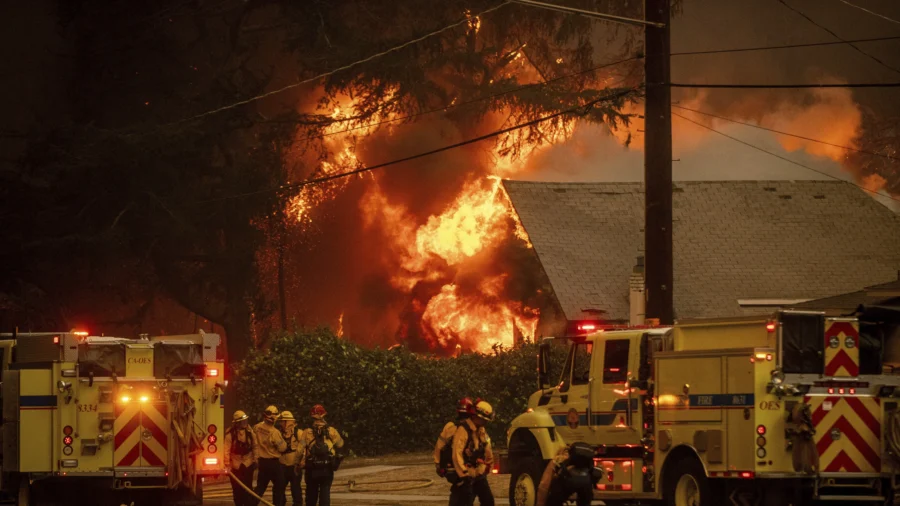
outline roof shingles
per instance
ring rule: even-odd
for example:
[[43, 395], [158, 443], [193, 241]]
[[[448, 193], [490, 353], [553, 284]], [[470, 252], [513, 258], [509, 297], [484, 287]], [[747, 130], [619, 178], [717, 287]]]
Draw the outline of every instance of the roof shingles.
[[[850, 184], [836, 181], [730, 181], [722, 182], [678, 182], [673, 197], [673, 213], [675, 308], [678, 318], [742, 315], [737, 299], [768, 298], [812, 299], [848, 292], [896, 277], [900, 265], [900, 217]], [[643, 249], [643, 185], [639, 183], [553, 183], [504, 181], [505, 187], [569, 320], [584, 317], [584, 309], [601, 309], [614, 319], [628, 319], [628, 279], [635, 261]]]

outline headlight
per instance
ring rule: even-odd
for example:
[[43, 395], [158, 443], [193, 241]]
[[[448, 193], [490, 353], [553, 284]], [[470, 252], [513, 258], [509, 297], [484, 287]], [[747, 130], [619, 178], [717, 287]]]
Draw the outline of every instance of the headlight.
[[829, 340], [829, 346], [836, 349], [840, 346], [840, 342], [839, 337], [835, 336], [832, 336]]
[[845, 339], [845, 347], [849, 349], [855, 348], [856, 344], [855, 339], [851, 336], [847, 336]]

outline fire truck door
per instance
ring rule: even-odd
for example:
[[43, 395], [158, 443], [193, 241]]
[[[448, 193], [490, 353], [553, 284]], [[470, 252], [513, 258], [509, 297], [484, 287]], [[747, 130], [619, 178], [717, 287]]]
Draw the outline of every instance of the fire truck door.
[[587, 433], [588, 394], [590, 389], [591, 371], [591, 356], [594, 345], [592, 342], [576, 342], [571, 347], [558, 390], [558, 397], [552, 398], [548, 407], [558, 432], [565, 441], [586, 441]]
[[116, 467], [126, 467], [130, 466], [145, 467], [165, 466], [167, 459], [168, 435], [166, 430], [169, 426], [168, 417], [168, 405], [164, 402], [142, 402], [132, 401], [128, 403], [117, 403], [115, 407], [114, 438], [114, 462]]
[[[641, 437], [641, 417], [639, 407], [639, 392], [635, 391], [629, 395], [627, 380], [632, 370], [635, 377], [638, 366], [638, 343], [631, 338], [609, 339], [598, 343], [597, 354], [603, 354], [594, 360], [596, 367], [592, 394], [593, 424], [604, 444], [611, 445], [628, 445], [637, 444]], [[632, 408], [629, 413], [629, 402]]]

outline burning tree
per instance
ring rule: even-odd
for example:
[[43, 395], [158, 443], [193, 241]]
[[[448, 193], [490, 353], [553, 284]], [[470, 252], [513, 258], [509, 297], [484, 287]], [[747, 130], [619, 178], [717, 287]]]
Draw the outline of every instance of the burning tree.
[[[307, 2], [227, 0], [215, 3], [168, 0], [132, 5], [110, 0], [97, 4], [64, 3], [56, 14], [73, 50], [62, 81], [74, 99], [65, 121], [30, 132], [30, 155], [17, 168], [12, 187], [20, 204], [15, 238], [36, 246], [18, 257], [21, 284], [38, 287], [71, 320], [105, 312], [109, 295], [100, 289], [86, 301], [74, 286], [64, 295], [50, 297], [54, 280], [68, 279], [102, 250], [109, 260], [91, 268], [103, 270], [124, 295], [122, 324], [147, 325], [142, 313], [151, 302], [163, 297], [225, 327], [232, 356], [243, 357], [257, 330], [284, 325], [290, 319], [311, 323], [341, 318], [348, 335], [377, 344], [401, 339], [427, 349], [457, 345], [489, 350], [492, 334], [510, 331], [531, 335], [548, 287], [515, 275], [534, 258], [495, 178], [528, 172], [528, 154], [570, 134], [576, 118], [612, 126], [627, 119], [619, 109], [639, 94], [639, 64], [633, 46], [641, 31], [526, 7], [478, 1], [444, 1], [423, 9], [421, 2]], [[525, 123], [488, 143], [468, 145], [442, 156], [297, 189], [293, 183], [330, 176]], [[624, 15], [640, 15], [641, 2], [584, 1], [582, 7]], [[62, 255], [39, 248], [62, 229], [77, 246]], [[293, 84], [327, 72], [328, 76], [302, 85]], [[572, 111], [547, 121], [535, 121], [561, 111]], [[40, 210], [38, 197], [53, 204]], [[173, 323], [162, 330], [186, 331]], [[598, 64], [626, 60], [601, 69]]]

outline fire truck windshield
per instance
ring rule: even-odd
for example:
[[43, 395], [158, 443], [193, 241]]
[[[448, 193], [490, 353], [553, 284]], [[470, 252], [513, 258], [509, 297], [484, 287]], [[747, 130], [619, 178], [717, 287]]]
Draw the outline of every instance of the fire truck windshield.
[[205, 375], [205, 365], [202, 354], [202, 344], [159, 342], [154, 347], [154, 375], [159, 378], [187, 378], [193, 376], [199, 379]]
[[78, 355], [79, 371], [82, 376], [109, 377], [114, 374], [118, 376], [125, 376], [126, 372], [126, 350], [123, 344], [110, 342], [112, 343], [98, 343], [82, 344], [78, 345]]

